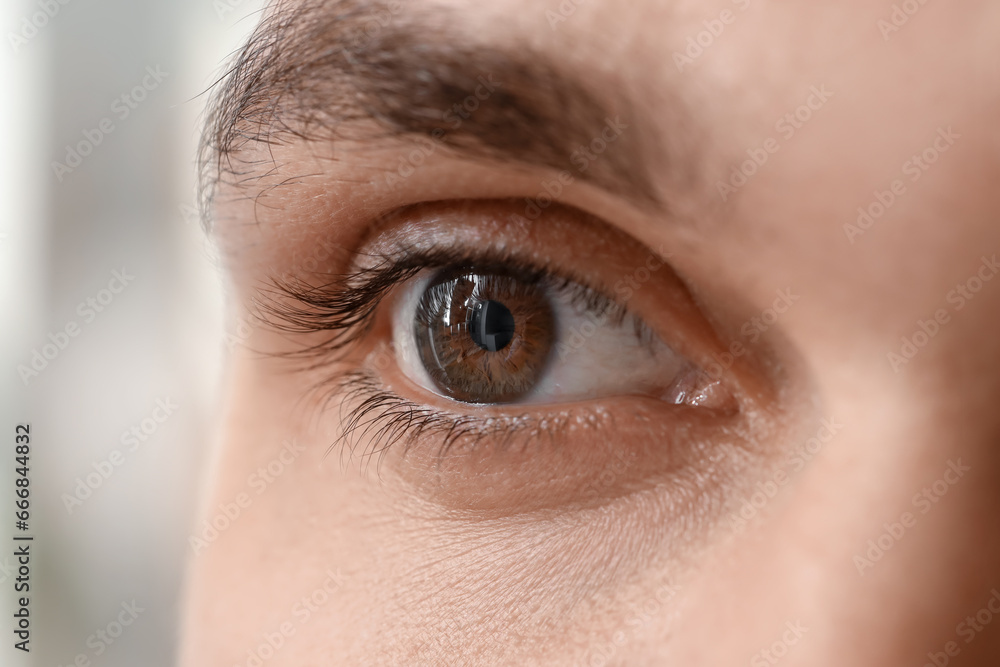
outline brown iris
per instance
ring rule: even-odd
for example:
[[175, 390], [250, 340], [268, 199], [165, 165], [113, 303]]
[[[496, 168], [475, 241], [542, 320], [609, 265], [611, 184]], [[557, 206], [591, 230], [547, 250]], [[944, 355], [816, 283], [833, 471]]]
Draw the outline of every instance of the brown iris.
[[415, 324], [416, 345], [422, 363], [435, 384], [447, 395], [457, 400], [473, 403], [509, 402], [523, 396], [534, 386], [544, 369], [554, 339], [554, 320], [549, 301], [542, 287], [536, 283], [501, 274], [450, 273], [440, 276], [429, 285], [418, 303]]

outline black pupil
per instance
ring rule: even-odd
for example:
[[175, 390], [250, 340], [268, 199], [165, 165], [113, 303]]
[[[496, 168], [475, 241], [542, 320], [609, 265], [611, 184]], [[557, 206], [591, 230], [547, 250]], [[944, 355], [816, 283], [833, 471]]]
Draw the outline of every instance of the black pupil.
[[495, 352], [503, 349], [509, 344], [513, 337], [515, 330], [515, 322], [511, 311], [499, 301], [487, 300], [479, 303], [469, 310], [467, 318], [468, 330], [473, 341], [484, 350]]

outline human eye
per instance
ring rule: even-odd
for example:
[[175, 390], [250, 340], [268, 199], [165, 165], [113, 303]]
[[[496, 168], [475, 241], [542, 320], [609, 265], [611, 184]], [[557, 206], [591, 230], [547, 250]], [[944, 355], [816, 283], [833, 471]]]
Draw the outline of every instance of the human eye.
[[600, 398], [610, 395], [642, 395], [677, 404], [696, 405], [721, 404], [724, 399], [719, 380], [710, 378], [671, 349], [642, 319], [630, 311], [626, 304], [555, 270], [523, 263], [517, 256], [457, 255], [448, 267], [425, 270], [399, 287], [403, 295], [395, 305], [392, 320], [392, 340], [400, 370], [411, 382], [457, 402], [488, 405], [554, 403]]
[[650, 484], [696, 460], [701, 464], [740, 444], [731, 436], [705, 456], [710, 431], [728, 431], [741, 420], [742, 391], [736, 370], [708, 372], [718, 340], [685, 283], [671, 270], [663, 249], [653, 250], [579, 210], [559, 206], [534, 222], [518, 215], [511, 201], [435, 202], [406, 207], [380, 219], [374, 230], [340, 267], [275, 280], [263, 303], [261, 318], [286, 335], [290, 345], [282, 355], [306, 361], [295, 368], [314, 377], [320, 411], [332, 414], [333, 448], [369, 463], [374, 458], [426, 491], [431, 487], [474, 508], [482, 499], [461, 478], [491, 479], [490, 503], [520, 488], [542, 488], [556, 465], [558, 496], [564, 500], [593, 489], [593, 479], [613, 460], [630, 462], [626, 479]]

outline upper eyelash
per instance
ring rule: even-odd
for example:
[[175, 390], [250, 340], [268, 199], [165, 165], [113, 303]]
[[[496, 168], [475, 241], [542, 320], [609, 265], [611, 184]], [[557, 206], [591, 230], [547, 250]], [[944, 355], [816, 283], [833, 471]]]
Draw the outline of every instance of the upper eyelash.
[[374, 263], [348, 274], [335, 276], [327, 282], [317, 286], [300, 279], [274, 279], [270, 286], [261, 290], [261, 298], [256, 300], [259, 319], [275, 330], [290, 334], [331, 332], [325, 340], [282, 353], [279, 356], [309, 359], [324, 358], [341, 353], [371, 329], [378, 306], [391, 289], [428, 268], [466, 269], [476, 273], [500, 272], [511, 273], [526, 281], [546, 281], [554, 288], [568, 293], [571, 303], [600, 318], [607, 317], [611, 323], [620, 324], [629, 313], [625, 306], [574, 277], [567, 277], [549, 266], [531, 262], [510, 252], [494, 250], [468, 252], [464, 249], [444, 247], [421, 249], [403, 247], [391, 254], [370, 256]]

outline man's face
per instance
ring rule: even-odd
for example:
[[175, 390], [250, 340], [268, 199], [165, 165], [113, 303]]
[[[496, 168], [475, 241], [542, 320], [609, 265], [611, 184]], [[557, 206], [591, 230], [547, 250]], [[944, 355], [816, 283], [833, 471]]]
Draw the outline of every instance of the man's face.
[[212, 226], [232, 287], [231, 353], [220, 450], [213, 460], [210, 497], [192, 536], [184, 656], [185, 666], [367, 664], [722, 665], [987, 665], [1000, 653], [1000, 410], [1000, 196], [1000, 3], [970, 0], [952, 2], [606, 1], [449, 0], [376, 3], [346, 0], [280, 4], [271, 9], [225, 88], [207, 129], [206, 173], [214, 188]]

